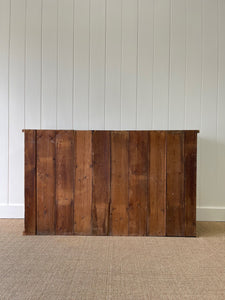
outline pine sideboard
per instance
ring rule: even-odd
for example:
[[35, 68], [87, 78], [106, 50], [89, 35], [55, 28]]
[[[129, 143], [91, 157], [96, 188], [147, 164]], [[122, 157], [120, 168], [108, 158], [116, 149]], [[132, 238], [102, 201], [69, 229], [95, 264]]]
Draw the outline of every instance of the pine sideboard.
[[70, 235], [113, 235], [136, 236], [196, 236], [196, 178], [197, 138], [198, 130], [166, 131], [100, 131], [54, 130], [23, 130], [25, 137], [25, 223], [24, 234], [29, 235]]

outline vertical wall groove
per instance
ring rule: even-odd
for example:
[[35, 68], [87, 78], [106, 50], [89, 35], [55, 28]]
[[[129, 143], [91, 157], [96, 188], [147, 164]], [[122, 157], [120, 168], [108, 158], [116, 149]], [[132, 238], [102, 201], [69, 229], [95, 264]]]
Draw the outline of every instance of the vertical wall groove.
[[24, 28], [25, 26], [24, 31], [25, 31], [24, 44], [24, 130], [26, 127], [26, 112], [25, 114], [26, 110], [26, 50], [27, 30], [26, 26], [27, 22], [27, 0], [25, 2], [25, 21]]
[[138, 63], [139, 47], [139, 0], [137, 0], [137, 44], [136, 48], [137, 46], [136, 53], [136, 118], [135, 123], [136, 121], [136, 126], [135, 126], [137, 130], [138, 124], [138, 73], [139, 75], [138, 68], [139, 64]]
[[40, 91], [41, 89], [40, 94], [40, 129], [42, 129], [42, 98], [43, 100], [42, 93], [42, 64], [43, 48], [43, 1], [45, 0], [41, 0], [41, 59], [40, 63], [41, 67], [40, 86]]
[[184, 129], [188, 128], [187, 127], [186, 117], [187, 105], [187, 99], [186, 95], [187, 89], [187, 0], [185, 2], [185, 64], [184, 81]]
[[56, 113], [56, 129], [58, 129], [58, 97], [59, 91], [58, 93], [59, 77], [59, 0], [56, 1], [57, 5], [57, 27], [56, 25], [57, 31], [57, 49], [56, 54], [57, 60], [56, 58], [57, 63], [56, 68]]
[[11, 1], [13, 0], [10, 0], [9, 13], [9, 34], [8, 51], [8, 150], [7, 148], [8, 154], [8, 172], [7, 176], [8, 178], [7, 191], [8, 189], [7, 198], [7, 204], [9, 204], [9, 158], [9, 145], [10, 147], [9, 135], [10, 129], [9, 131], [10, 125], [9, 119], [10, 113], [10, 79], [10, 55], [11, 37]]
[[167, 128], [170, 129], [170, 91], [171, 73], [171, 35], [172, 19], [173, 13], [172, 4], [173, 0], [170, 0], [170, 6], [169, 23], [169, 45], [168, 49], [169, 53], [168, 58], [169, 56], [168, 71], [168, 109], [167, 124]]

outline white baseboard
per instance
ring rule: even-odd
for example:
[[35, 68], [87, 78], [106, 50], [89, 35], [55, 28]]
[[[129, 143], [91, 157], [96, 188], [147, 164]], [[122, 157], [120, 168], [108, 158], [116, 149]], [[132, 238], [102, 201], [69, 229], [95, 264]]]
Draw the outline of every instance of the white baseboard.
[[24, 218], [24, 205], [22, 204], [0, 204], [0, 218]]
[[[225, 221], [225, 207], [197, 207], [197, 221]], [[22, 204], [0, 204], [0, 218], [24, 218], [24, 205]]]
[[225, 206], [223, 207], [197, 207], [197, 221], [225, 221]]

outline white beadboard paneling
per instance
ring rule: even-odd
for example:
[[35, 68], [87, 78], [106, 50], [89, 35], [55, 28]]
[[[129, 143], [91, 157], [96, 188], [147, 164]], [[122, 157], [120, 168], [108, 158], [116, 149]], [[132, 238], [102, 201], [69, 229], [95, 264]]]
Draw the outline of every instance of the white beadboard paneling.
[[[185, 129], [201, 129], [201, 100], [202, 78], [202, 12], [201, 8], [202, 0], [188, 0], [186, 8], [186, 74], [185, 105]], [[197, 170], [197, 203], [199, 206], [200, 194], [200, 159], [199, 155], [200, 151], [200, 139], [198, 139]]]
[[104, 116], [105, 106], [104, 100], [105, 96], [105, 50], [106, 46], [105, 41], [106, 30], [105, 11], [105, 0], [92, 0], [90, 3], [90, 53], [90, 83], [89, 106], [89, 129], [100, 129], [104, 128], [105, 124]]
[[88, 129], [89, 125], [89, 80], [90, 58], [89, 37], [90, 39], [90, 0], [75, 0], [74, 21], [74, 119], [74, 125], [73, 125], [75, 129]]
[[57, 26], [58, 12], [58, 1], [52, 0], [43, 0], [42, 32], [42, 92], [41, 115], [41, 129], [53, 129], [57, 127], [57, 122], [56, 118], [57, 112], [57, 72], [58, 68], [57, 59], [58, 55], [57, 46], [58, 30]]
[[62, 129], [69, 129], [73, 128], [73, 64], [73, 47], [74, 43], [73, 38], [73, 0], [66, 0], [62, 1], [59, 1], [58, 14], [58, 75], [57, 86], [58, 90], [57, 97], [57, 128]]
[[11, 15], [10, 38], [10, 49], [9, 53], [10, 57], [9, 70], [9, 203], [23, 203], [24, 193], [24, 166], [23, 135], [22, 130], [24, 127], [24, 83], [25, 67], [24, 69], [25, 61], [25, 21], [26, 1], [24, 0], [19, 1], [15, 0], [11, 0]]
[[136, 129], [137, 125], [136, 107], [137, 105], [137, 94], [136, 90], [137, 76], [137, 22], [138, 22], [137, 17], [138, 13], [137, 0], [123, 0], [122, 5], [122, 51], [121, 74], [121, 129]]
[[138, 31], [138, 60], [137, 83], [137, 129], [151, 129], [152, 125], [152, 121], [153, 115], [152, 116], [153, 86], [153, 56], [154, 34], [154, 0], [139, 0]]
[[0, 188], [1, 194], [0, 203], [7, 203], [8, 199], [8, 95], [8, 81], [9, 71], [8, 67], [9, 57], [9, 44], [10, 12], [10, 2], [7, 0], [0, 0], [0, 62], [0, 138], [0, 184]]
[[122, 6], [122, 0], [108, 0], [106, 7], [106, 57], [105, 98], [105, 129], [121, 129], [121, 92], [121, 36]]
[[169, 129], [184, 129], [185, 121], [184, 123], [185, 111], [185, 83], [186, 61], [186, 0], [171, 0], [171, 14], [170, 45], [170, 76], [169, 83], [170, 81], [169, 92]]
[[26, 55], [25, 60], [25, 128], [30, 129], [35, 129], [40, 127], [40, 116], [41, 87], [41, 31], [42, 9], [42, 0], [27, 0], [26, 19], [26, 47], [25, 51]]
[[217, 5], [217, 1], [213, 0], [205, 0], [203, 3], [203, 37], [203, 46], [202, 53], [203, 61], [202, 69], [203, 73], [202, 84], [202, 100], [201, 113], [202, 117], [201, 132], [200, 161], [201, 174], [200, 181], [200, 205], [209, 206], [215, 203], [216, 188], [217, 176], [216, 177], [217, 172], [216, 168], [217, 164], [217, 148], [216, 144], [217, 128], [217, 106], [218, 90], [217, 92], [218, 84], [218, 48], [217, 31], [218, 27], [217, 20], [218, 14]]
[[36, 0], [0, 0], [0, 173], [0, 217], [23, 217], [24, 185], [24, 141], [23, 128], [94, 129], [108, 130], [129, 129], [201, 129], [198, 138], [197, 207], [197, 220], [225, 220], [224, 211], [225, 187], [224, 183], [225, 161], [225, 0]]
[[217, 204], [220, 206], [224, 206], [225, 200], [225, 186], [224, 182], [225, 166], [225, 0], [219, 0], [218, 13], [219, 11], [218, 20], [218, 36], [219, 40], [218, 47], [219, 45], [218, 52], [218, 103], [217, 126], [217, 141], [218, 145], [217, 156], [217, 166], [218, 170], [217, 183], [217, 192], [218, 190], [217, 199]]
[[186, 128], [191, 129], [200, 129], [201, 123], [201, 98], [202, 76], [202, 57], [201, 53], [202, 49], [202, 13], [201, 8], [202, 0], [187, 0], [187, 9], [186, 13], [187, 17], [186, 40], [186, 73], [185, 110], [185, 114]]
[[171, 5], [170, 0], [156, 0], [154, 7], [154, 57], [153, 80], [153, 129], [168, 129], [168, 103], [169, 81], [169, 68], [170, 46], [170, 15]]

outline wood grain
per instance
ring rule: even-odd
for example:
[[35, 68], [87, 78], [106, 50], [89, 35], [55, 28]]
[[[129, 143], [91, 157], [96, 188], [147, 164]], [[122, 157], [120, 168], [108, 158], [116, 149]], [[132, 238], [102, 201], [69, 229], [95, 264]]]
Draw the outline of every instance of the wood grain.
[[128, 209], [129, 218], [128, 235], [146, 235], [147, 227], [147, 209], [148, 187], [148, 133], [144, 131], [130, 131], [129, 134], [129, 211]]
[[74, 135], [73, 131], [59, 130], [61, 131], [56, 131], [56, 234], [73, 234], [73, 213], [74, 193], [73, 189], [74, 183]]
[[163, 131], [153, 131], [149, 133], [150, 137], [150, 147], [149, 170], [149, 214], [148, 225], [149, 223], [148, 233], [149, 235], [158, 236], [166, 236], [166, 133]]
[[37, 230], [36, 225], [36, 130], [26, 130], [25, 133], [25, 227], [24, 234], [35, 235]]
[[197, 149], [197, 136], [196, 132], [185, 132], [184, 137], [184, 176], [185, 176], [184, 180], [185, 188], [184, 187], [185, 193], [185, 236], [196, 236], [196, 171]]
[[25, 227], [24, 234], [64, 234], [87, 235], [133, 235], [170, 236], [196, 236], [196, 183], [197, 131], [84, 131], [62, 130], [25, 130]]
[[76, 131], [75, 136], [75, 183], [74, 190], [75, 188], [74, 207], [74, 233], [82, 235], [90, 235], [92, 231], [91, 220], [92, 196], [92, 131]]
[[37, 234], [55, 234], [55, 130], [38, 130], [37, 133]]
[[93, 151], [93, 183], [92, 206], [92, 234], [97, 235], [107, 235], [109, 230], [108, 225], [109, 214], [110, 192], [110, 131], [94, 131], [92, 139]]
[[184, 133], [176, 132], [168, 132], [167, 135], [167, 172], [166, 170], [167, 178], [167, 198], [166, 227], [166, 236], [184, 236], [185, 223], [184, 222], [185, 218], [184, 207]]
[[111, 235], [128, 235], [128, 150], [129, 134], [130, 133], [126, 132], [115, 131], [111, 133], [111, 201], [110, 224], [111, 226], [110, 231]]

